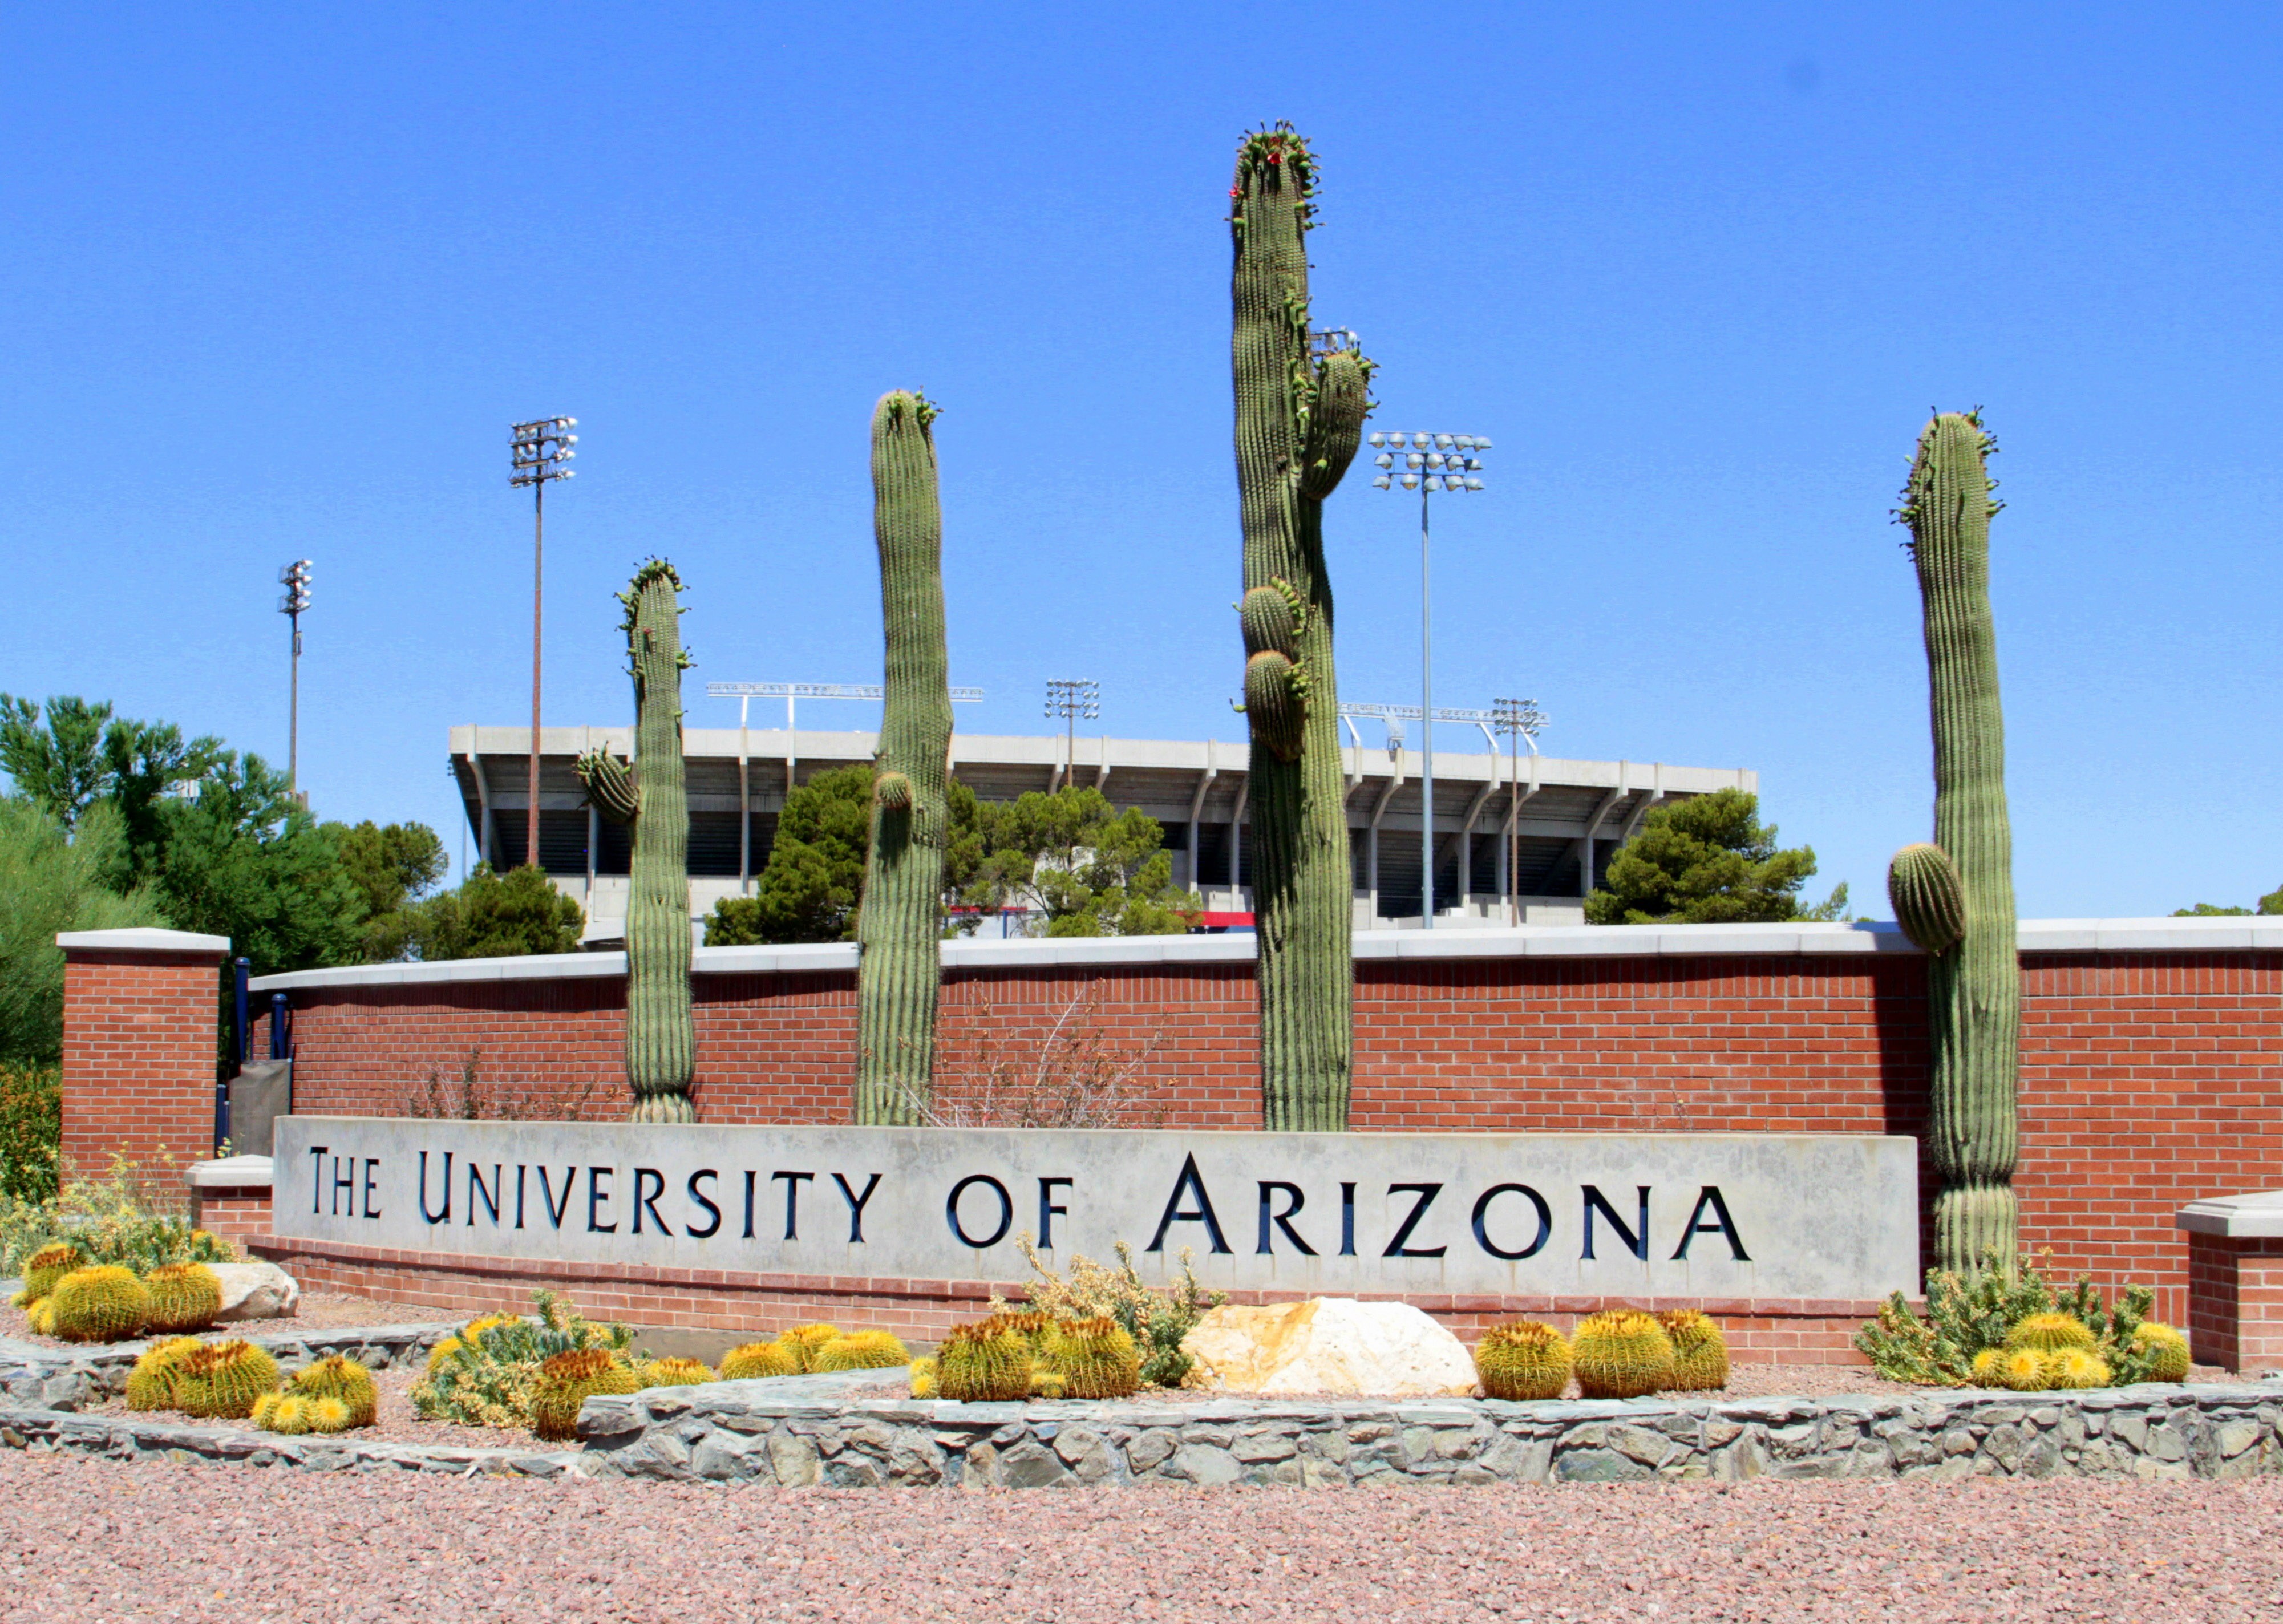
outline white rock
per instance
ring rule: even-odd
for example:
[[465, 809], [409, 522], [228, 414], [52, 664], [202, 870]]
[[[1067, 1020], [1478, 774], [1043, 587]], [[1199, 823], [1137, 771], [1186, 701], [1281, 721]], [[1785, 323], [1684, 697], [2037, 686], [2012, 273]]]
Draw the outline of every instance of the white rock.
[[272, 1263], [258, 1263], [208, 1264], [222, 1284], [222, 1308], [216, 1317], [216, 1324], [272, 1318], [292, 1314], [301, 1294], [298, 1283], [286, 1272]]
[[1232, 1393], [1388, 1396], [1463, 1395], [1475, 1390], [1477, 1378], [1470, 1355], [1452, 1333], [1412, 1304], [1316, 1298], [1306, 1302], [1259, 1307], [1227, 1306], [1209, 1311], [1180, 1344], [1199, 1364], [1192, 1383]]

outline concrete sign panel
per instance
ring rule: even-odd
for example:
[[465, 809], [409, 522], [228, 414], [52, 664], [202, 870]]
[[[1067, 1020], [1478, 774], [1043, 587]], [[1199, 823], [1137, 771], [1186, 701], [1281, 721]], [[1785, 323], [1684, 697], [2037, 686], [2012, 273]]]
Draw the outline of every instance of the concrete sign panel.
[[967, 1280], [1027, 1278], [1016, 1239], [1026, 1233], [1061, 1266], [1075, 1253], [1105, 1260], [1126, 1239], [1148, 1276], [1190, 1249], [1205, 1286], [1330, 1294], [1445, 1293], [1862, 1300], [1918, 1288], [1916, 1142], [1904, 1137], [1785, 1134], [1304, 1134], [557, 1123], [292, 1116], [277, 1122], [273, 1224], [280, 1236], [454, 1254], [745, 1272]]

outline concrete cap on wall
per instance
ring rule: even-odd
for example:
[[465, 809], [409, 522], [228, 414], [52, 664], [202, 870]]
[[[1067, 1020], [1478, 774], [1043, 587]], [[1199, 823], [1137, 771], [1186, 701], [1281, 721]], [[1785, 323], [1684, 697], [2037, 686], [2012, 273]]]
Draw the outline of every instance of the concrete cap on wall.
[[205, 956], [227, 955], [232, 944], [227, 936], [152, 928], [137, 928], [58, 933], [55, 939], [58, 945], [66, 951], [171, 953]]
[[2283, 1191], [2272, 1191], [2192, 1202], [2176, 1215], [2175, 1225], [2180, 1230], [2233, 1238], [2283, 1238]]
[[201, 1189], [229, 1189], [271, 1186], [274, 1177], [274, 1162], [270, 1156], [245, 1154], [193, 1162], [189, 1169], [187, 1181], [191, 1187]]

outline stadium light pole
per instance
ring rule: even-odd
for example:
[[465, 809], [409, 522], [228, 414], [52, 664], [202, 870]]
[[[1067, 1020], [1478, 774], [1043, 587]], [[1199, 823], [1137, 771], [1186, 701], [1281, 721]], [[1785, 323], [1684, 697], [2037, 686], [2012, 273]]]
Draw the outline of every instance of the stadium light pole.
[[1090, 720], [1098, 718], [1099, 682], [1092, 680], [1048, 680], [1044, 715], [1050, 719], [1059, 718], [1065, 720], [1067, 742], [1066, 752], [1065, 783], [1074, 778], [1074, 750], [1075, 721], [1082, 718]]
[[560, 416], [512, 425], [512, 487], [531, 486], [534, 494], [534, 564], [532, 712], [529, 758], [526, 862], [537, 866], [540, 860], [541, 684], [542, 594], [543, 547], [543, 493], [547, 482], [573, 478], [573, 470], [563, 465], [574, 458], [576, 418]]
[[1434, 928], [1435, 906], [1431, 653], [1431, 575], [1429, 515], [1430, 497], [1433, 492], [1482, 491], [1484, 487], [1479, 453], [1492, 449], [1488, 437], [1442, 433], [1375, 432], [1367, 441], [1375, 451], [1374, 488], [1419, 491], [1421, 501], [1422, 680], [1422, 929]]
[[1525, 744], [1533, 757], [1539, 753], [1535, 739], [1547, 719], [1532, 699], [1493, 698], [1492, 727], [1497, 734], [1509, 738], [1510, 768], [1510, 800], [1508, 818], [1507, 889], [1511, 923], [1521, 924], [1519, 908], [1518, 851], [1519, 758], [1521, 747]]
[[278, 603], [279, 612], [288, 616], [292, 627], [289, 689], [289, 792], [298, 797], [298, 667], [302, 650], [302, 638], [298, 618], [310, 607], [311, 560], [302, 559], [280, 568], [278, 580], [286, 588]]

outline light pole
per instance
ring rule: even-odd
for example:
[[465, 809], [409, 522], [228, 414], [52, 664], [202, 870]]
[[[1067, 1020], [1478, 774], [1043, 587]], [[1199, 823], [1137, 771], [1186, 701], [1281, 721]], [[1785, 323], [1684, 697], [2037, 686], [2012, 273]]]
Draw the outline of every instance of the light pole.
[[1082, 719], [1092, 720], [1098, 717], [1099, 683], [1094, 680], [1051, 680], [1047, 682], [1047, 697], [1044, 714], [1050, 719], [1060, 718], [1065, 720], [1067, 740], [1065, 782], [1074, 777], [1074, 747], [1075, 720]]
[[1479, 491], [1484, 488], [1479, 453], [1492, 449], [1487, 437], [1439, 433], [1372, 433], [1367, 441], [1376, 450], [1375, 489], [1418, 489], [1421, 500], [1422, 670], [1422, 929], [1432, 929], [1435, 916], [1434, 836], [1431, 658], [1431, 573], [1430, 548], [1429, 499], [1433, 491]]
[[[1511, 923], [1521, 924], [1519, 911], [1518, 852], [1519, 750], [1524, 743], [1534, 757], [1539, 753], [1534, 739], [1547, 720], [1533, 699], [1493, 698], [1492, 726], [1497, 734], [1509, 737], [1510, 769], [1510, 798], [1508, 820], [1507, 879]], [[1534, 765], [1533, 786], [1537, 781]]]
[[512, 425], [512, 487], [530, 486], [534, 492], [534, 566], [532, 718], [529, 756], [526, 862], [536, 866], [540, 862], [541, 668], [543, 534], [543, 493], [548, 481], [573, 478], [573, 470], [563, 465], [573, 458], [577, 435], [566, 431], [575, 427], [576, 418], [561, 416]]
[[308, 609], [311, 600], [309, 587], [312, 561], [302, 559], [280, 568], [278, 579], [285, 589], [279, 601], [279, 612], [288, 616], [292, 627], [289, 695], [289, 792], [298, 796], [298, 667], [302, 650], [302, 640], [298, 617]]

